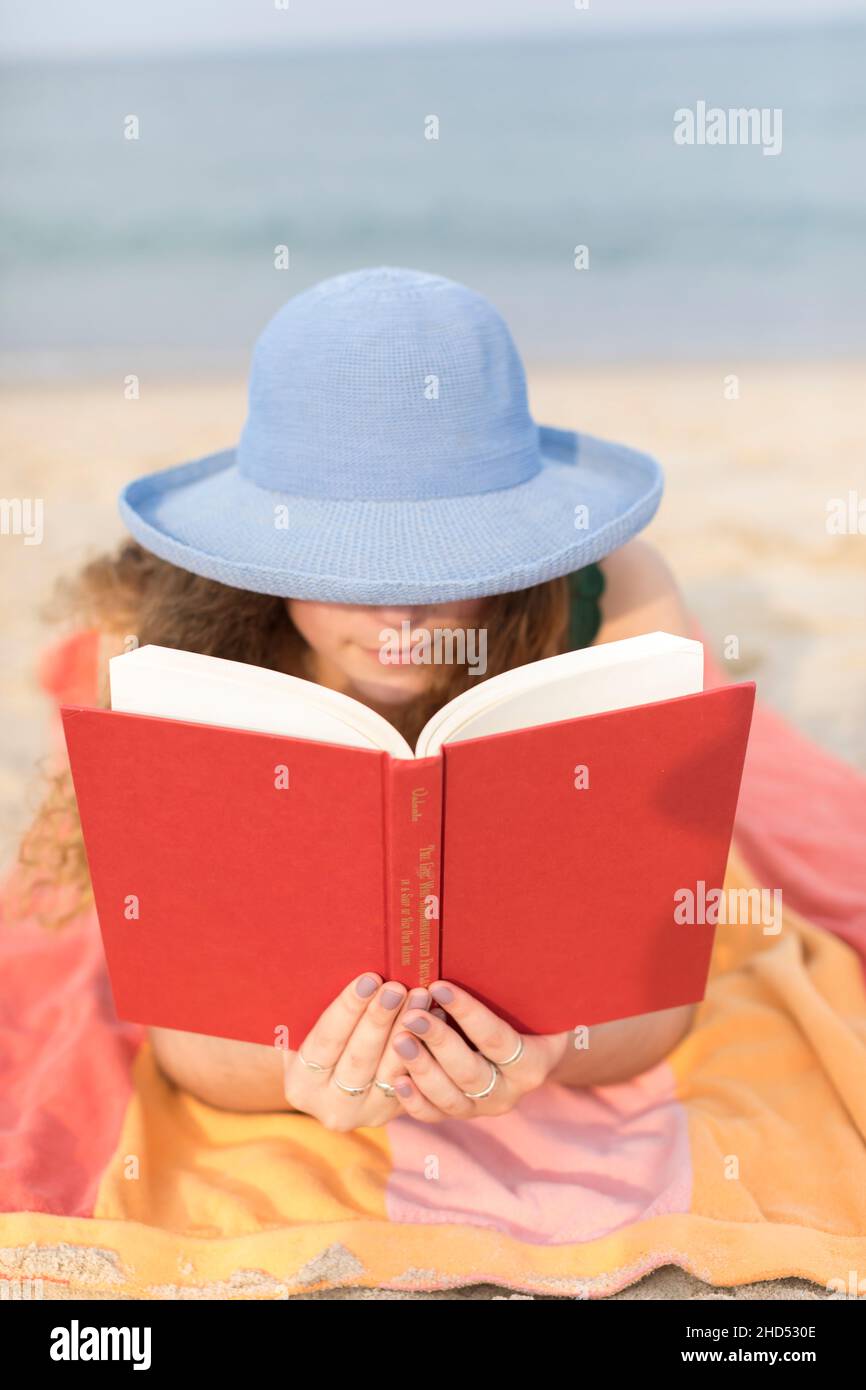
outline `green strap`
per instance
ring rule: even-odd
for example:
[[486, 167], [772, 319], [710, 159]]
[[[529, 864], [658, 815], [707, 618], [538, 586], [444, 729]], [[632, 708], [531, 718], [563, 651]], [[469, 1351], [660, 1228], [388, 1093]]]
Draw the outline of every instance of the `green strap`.
[[571, 597], [570, 616], [570, 646], [572, 650], [590, 645], [597, 634], [601, 624], [600, 599], [605, 587], [604, 576], [598, 564], [592, 563], [568, 576]]

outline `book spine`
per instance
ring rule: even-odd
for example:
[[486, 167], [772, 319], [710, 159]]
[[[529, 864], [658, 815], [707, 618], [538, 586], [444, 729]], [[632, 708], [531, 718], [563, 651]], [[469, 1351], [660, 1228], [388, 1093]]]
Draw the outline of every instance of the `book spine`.
[[410, 988], [437, 980], [440, 968], [440, 914], [442, 829], [443, 759], [439, 756], [407, 760], [387, 757], [384, 761], [386, 949], [387, 977], [401, 982]]

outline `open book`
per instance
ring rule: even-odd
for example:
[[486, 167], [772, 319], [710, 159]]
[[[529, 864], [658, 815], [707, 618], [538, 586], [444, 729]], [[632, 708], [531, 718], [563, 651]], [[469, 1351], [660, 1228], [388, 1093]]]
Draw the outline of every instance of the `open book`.
[[754, 697], [753, 682], [703, 692], [703, 647], [685, 638], [656, 633], [559, 655], [482, 681], [440, 709], [422, 730], [414, 752], [390, 723], [357, 700], [292, 676], [211, 657], [148, 645], [110, 661], [111, 710], [64, 706], [64, 727], [118, 1016], [137, 1022], [271, 1044], [287, 1029], [296, 1048], [321, 1012], [353, 976], [370, 969], [411, 986], [448, 978], [465, 987], [525, 1033], [557, 1032], [702, 999], [715, 929], [708, 923], [679, 924], [674, 913], [681, 890], [722, 887]]

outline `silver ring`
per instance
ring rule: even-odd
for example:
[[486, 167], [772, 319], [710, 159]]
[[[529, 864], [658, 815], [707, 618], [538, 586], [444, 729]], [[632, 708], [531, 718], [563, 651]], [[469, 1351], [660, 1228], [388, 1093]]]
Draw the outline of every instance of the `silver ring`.
[[340, 1082], [335, 1074], [332, 1079], [339, 1089], [344, 1092], [353, 1096], [359, 1096], [365, 1094], [373, 1084], [372, 1080], [362, 1087], [350, 1087]]
[[488, 1062], [491, 1068], [491, 1079], [486, 1088], [477, 1093], [473, 1093], [463, 1092], [464, 1096], [471, 1099], [478, 1099], [483, 1098], [491, 1093], [496, 1083], [496, 1080], [499, 1074], [497, 1064], [493, 1063], [489, 1058], [485, 1058]]
[[333, 1070], [333, 1066], [328, 1067], [305, 1058], [300, 1047], [297, 1054], [302, 1063], [308, 1068], [317, 1072], [329, 1072]]
[[500, 1068], [511, 1064], [519, 1060], [525, 1052], [525, 1045], [522, 1036], [519, 1036], [518, 1046], [512, 1056], [495, 1064]]
[[394, 1097], [396, 1094], [394, 1087], [389, 1084], [376, 1079], [374, 1084], [379, 1088], [390, 1098]]

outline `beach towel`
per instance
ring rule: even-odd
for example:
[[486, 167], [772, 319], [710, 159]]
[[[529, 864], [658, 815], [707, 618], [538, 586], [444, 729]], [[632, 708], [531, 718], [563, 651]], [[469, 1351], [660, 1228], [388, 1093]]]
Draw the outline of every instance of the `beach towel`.
[[[707, 991], [691, 1031], [662, 1063], [624, 1083], [577, 1090], [549, 1082], [502, 1117], [424, 1125], [404, 1115], [381, 1128], [335, 1134], [304, 1114], [232, 1114], [204, 1104], [168, 1081], [157, 1067], [145, 1028], [116, 1020], [93, 909], [55, 930], [6, 910], [0, 936], [0, 1279], [38, 1280], [84, 1297], [277, 1299], [324, 1289], [443, 1290], [487, 1282], [521, 1293], [597, 1298], [613, 1294], [667, 1263], [720, 1287], [796, 1275], [833, 1291], [866, 1293], [866, 779], [806, 740], [759, 702], [756, 710], [726, 882], [726, 901], [739, 889], [783, 893], [777, 932], [753, 921], [719, 924]], [[52, 650], [42, 669], [43, 685], [57, 701], [96, 702], [96, 634], [79, 634]], [[708, 661], [708, 685], [734, 678]]]

